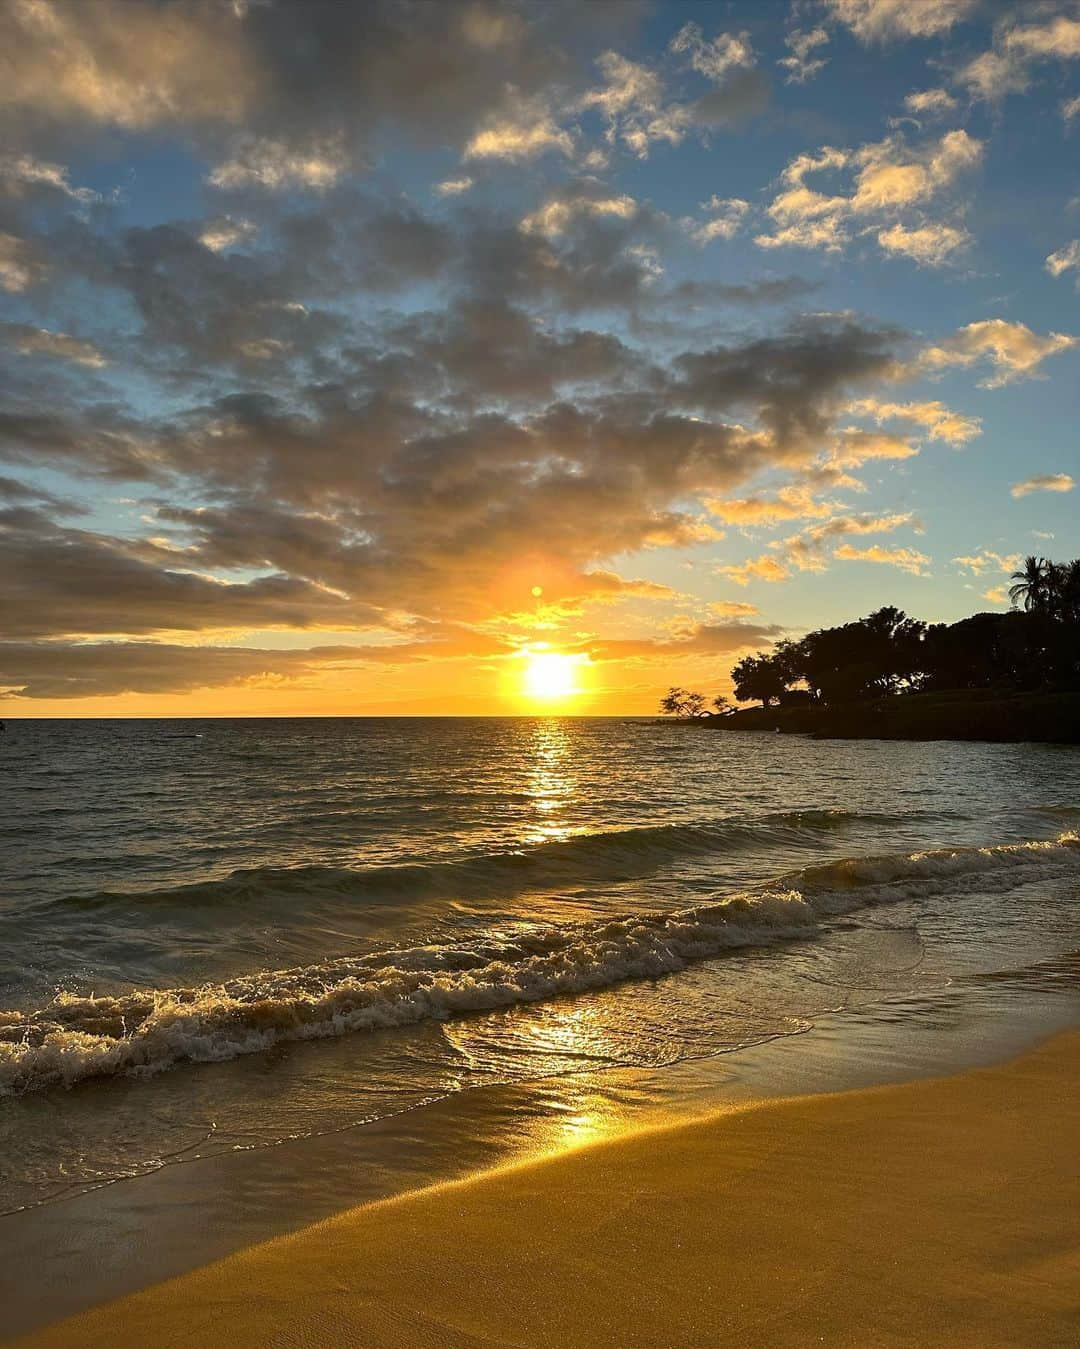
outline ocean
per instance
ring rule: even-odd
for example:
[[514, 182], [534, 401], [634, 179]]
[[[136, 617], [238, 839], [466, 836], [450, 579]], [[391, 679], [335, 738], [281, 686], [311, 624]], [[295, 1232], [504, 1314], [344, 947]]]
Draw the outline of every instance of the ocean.
[[33, 1210], [185, 1163], [296, 1146], [408, 1114], [421, 1132], [425, 1109], [479, 1089], [647, 1068], [656, 1087], [680, 1064], [732, 1055], [862, 1008], [895, 1009], [954, 990], [1076, 991], [1069, 961], [1080, 946], [1080, 754], [1063, 746], [812, 741], [622, 718], [11, 721], [0, 745], [0, 1199], [9, 1243]]

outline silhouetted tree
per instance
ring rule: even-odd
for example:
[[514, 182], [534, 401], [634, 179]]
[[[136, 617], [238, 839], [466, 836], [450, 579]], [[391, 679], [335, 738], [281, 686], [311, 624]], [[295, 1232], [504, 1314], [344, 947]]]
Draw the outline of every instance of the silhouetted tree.
[[775, 656], [745, 656], [731, 671], [736, 699], [740, 701], [760, 700], [765, 707], [769, 707], [774, 701], [779, 701], [785, 691], [787, 682], [781, 665]]
[[661, 712], [665, 714], [678, 716], [682, 715], [687, 691], [679, 686], [671, 686], [666, 694], [661, 700], [660, 706]]
[[1028, 612], [1037, 611], [1045, 607], [1048, 588], [1047, 561], [1029, 554], [1025, 559], [1022, 569], [1013, 572], [1010, 579], [1014, 582], [1009, 589], [1009, 598], [1014, 606], [1020, 605]]
[[888, 605], [857, 621], [811, 632], [797, 641], [780, 641], [768, 652], [744, 656], [732, 670], [735, 695], [740, 701], [758, 700], [766, 707], [793, 697], [834, 704], [891, 695], [900, 691], [993, 688], [1032, 691], [1042, 689], [1080, 689], [1080, 559], [1061, 564], [1032, 556], [1013, 574], [1010, 595], [1014, 607], [1007, 613], [980, 613], [953, 624], [927, 625]]
[[679, 686], [672, 686], [661, 700], [660, 707], [663, 713], [683, 718], [699, 718], [708, 714], [707, 700], [703, 694], [685, 689]]

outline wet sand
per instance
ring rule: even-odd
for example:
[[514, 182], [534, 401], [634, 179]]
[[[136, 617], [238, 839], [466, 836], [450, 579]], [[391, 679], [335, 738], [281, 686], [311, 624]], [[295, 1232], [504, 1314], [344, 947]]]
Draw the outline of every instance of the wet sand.
[[1068, 1032], [1005, 1066], [976, 1069], [954, 1077], [734, 1108], [697, 1121], [637, 1133], [360, 1208], [60, 1323], [20, 1343], [42, 1346], [145, 1346], [413, 1346], [654, 1346], [735, 1344], [939, 1345], [1073, 1345], [1080, 1337], [1080, 1032]]

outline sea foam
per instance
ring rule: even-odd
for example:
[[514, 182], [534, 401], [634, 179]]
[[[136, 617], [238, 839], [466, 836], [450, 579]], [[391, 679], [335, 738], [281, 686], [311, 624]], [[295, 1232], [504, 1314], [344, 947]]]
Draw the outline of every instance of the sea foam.
[[331, 1037], [572, 995], [634, 979], [655, 979], [734, 949], [810, 937], [831, 919], [866, 906], [965, 888], [1008, 889], [1039, 878], [1080, 872], [1080, 837], [1069, 832], [1052, 841], [843, 859], [805, 868], [771, 885], [690, 908], [633, 913], [609, 920], [511, 928], [466, 941], [386, 951], [285, 970], [263, 972], [216, 985], [172, 990], [141, 989], [110, 996], [80, 996], [63, 992], [39, 1010], [0, 1012], [0, 1094], [14, 1094], [116, 1074], [150, 1075], [185, 1061], [220, 1061], [263, 1050], [279, 1042]]

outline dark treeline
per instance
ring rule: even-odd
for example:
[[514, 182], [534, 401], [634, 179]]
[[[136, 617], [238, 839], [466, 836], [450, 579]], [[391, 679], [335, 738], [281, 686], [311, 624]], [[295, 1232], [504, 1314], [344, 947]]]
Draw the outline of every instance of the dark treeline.
[[766, 706], [795, 699], [834, 704], [884, 696], [907, 690], [1001, 689], [1019, 692], [1080, 690], [1080, 559], [1063, 565], [1031, 556], [1013, 576], [1009, 593], [1015, 607], [1007, 613], [979, 613], [951, 624], [927, 624], [887, 606], [858, 621], [809, 633], [798, 641], [780, 641], [771, 653], [743, 658], [732, 670], [736, 697], [741, 701], [759, 700]]
[[[745, 657], [732, 669], [735, 697], [741, 702], [759, 701], [764, 707], [841, 707], [905, 692], [994, 690], [1006, 693], [1080, 692], [1080, 559], [1063, 565], [1030, 556], [1013, 576], [1009, 593], [1014, 607], [1007, 613], [979, 613], [951, 624], [927, 624], [888, 606], [856, 621], [807, 633], [802, 639], [779, 641], [770, 652]], [[661, 708], [682, 716], [707, 716], [704, 697], [673, 688]], [[719, 712], [729, 711], [721, 697], [714, 704]]]

